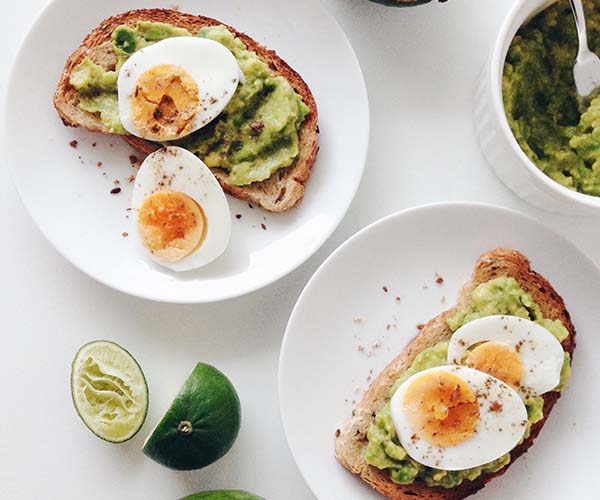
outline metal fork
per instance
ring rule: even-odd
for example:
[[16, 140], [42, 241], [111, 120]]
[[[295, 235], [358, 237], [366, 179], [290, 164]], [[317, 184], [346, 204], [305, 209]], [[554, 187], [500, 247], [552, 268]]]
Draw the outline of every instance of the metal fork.
[[588, 45], [585, 15], [583, 7], [582, 0], [569, 0], [574, 15], [579, 43], [578, 53], [574, 64], [573, 71], [575, 83], [578, 94], [582, 97], [589, 96], [596, 88], [600, 87], [600, 58], [590, 50]]

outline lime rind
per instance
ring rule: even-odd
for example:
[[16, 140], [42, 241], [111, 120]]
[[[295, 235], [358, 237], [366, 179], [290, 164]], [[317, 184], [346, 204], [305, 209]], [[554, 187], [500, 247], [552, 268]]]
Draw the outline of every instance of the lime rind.
[[113, 443], [122, 443], [134, 437], [143, 425], [148, 411], [148, 388], [142, 369], [130, 353], [117, 344], [109, 341], [93, 341], [81, 347], [73, 360], [71, 375], [71, 390], [74, 406], [79, 416], [87, 427], [97, 436], [106, 441]]
[[202, 363], [198, 363], [191, 372], [173, 401], [156, 426], [148, 436], [143, 446], [143, 451], [147, 456], [165, 467], [176, 470], [196, 470], [209, 465], [224, 456], [234, 444], [240, 428], [241, 418], [241, 407], [238, 395], [230, 380], [221, 372], [213, 366]]
[[264, 500], [263, 498], [248, 492], [240, 490], [213, 490], [198, 493], [184, 497], [179, 500]]

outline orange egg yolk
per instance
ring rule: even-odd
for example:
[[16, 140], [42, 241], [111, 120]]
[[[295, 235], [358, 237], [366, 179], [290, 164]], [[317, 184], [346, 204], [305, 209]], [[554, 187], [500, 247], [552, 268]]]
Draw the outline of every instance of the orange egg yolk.
[[486, 373], [496, 378], [501, 380], [514, 388], [520, 387], [524, 372], [524, 368], [519, 355], [513, 347], [505, 343], [492, 341], [481, 344], [474, 348], [468, 355], [466, 359], [466, 365], [470, 367]]
[[414, 432], [415, 436], [441, 448], [459, 444], [475, 433], [479, 420], [479, 407], [476, 396], [470, 386], [460, 377], [450, 372], [439, 371], [420, 376], [413, 381], [407, 389], [404, 398], [404, 411]]
[[167, 140], [179, 137], [192, 131], [194, 118], [197, 114], [200, 103], [199, 90], [195, 81], [184, 69], [173, 65], [166, 64], [153, 67], [142, 73], [138, 79], [130, 102], [131, 120], [135, 127], [148, 138], [156, 140]]
[[138, 219], [138, 227], [142, 243], [157, 259], [167, 262], [176, 262], [191, 254], [202, 244], [206, 233], [207, 223], [203, 210], [193, 199], [183, 193], [165, 190], [153, 193], [144, 200], [139, 210]]

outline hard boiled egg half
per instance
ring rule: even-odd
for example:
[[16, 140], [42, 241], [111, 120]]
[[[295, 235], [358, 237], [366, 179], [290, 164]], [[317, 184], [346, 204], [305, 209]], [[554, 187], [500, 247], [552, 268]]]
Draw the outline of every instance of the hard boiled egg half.
[[390, 403], [392, 420], [401, 444], [411, 458], [427, 466], [448, 471], [468, 469], [494, 461], [510, 451], [520, 442], [527, 428], [527, 413], [525, 405], [516, 391], [503, 382], [483, 372], [462, 366], [443, 366], [422, 371], [408, 378], [395, 392]]
[[155, 141], [168, 141], [181, 138], [205, 126], [220, 114], [231, 99], [236, 90], [241, 73], [239, 65], [232, 53], [223, 45], [212, 40], [195, 37], [176, 37], [163, 40], [140, 50], [127, 59], [120, 70], [117, 83], [119, 116], [124, 128], [131, 134], [144, 139]]
[[137, 243], [143, 255], [148, 256], [154, 261], [175, 271], [185, 271], [201, 267], [211, 262], [224, 252], [229, 241], [231, 230], [231, 217], [229, 207], [223, 191], [213, 174], [201, 160], [185, 149], [171, 146], [163, 148], [149, 155], [142, 164], [135, 180], [132, 202], [132, 211]]
[[455, 331], [449, 343], [448, 352], [448, 363], [453, 364], [465, 365], [487, 373], [514, 387], [524, 398], [543, 394], [554, 389], [558, 386], [564, 359], [564, 351], [560, 343], [548, 330], [533, 322], [523, 318], [513, 316], [495, 315], [470, 321]]

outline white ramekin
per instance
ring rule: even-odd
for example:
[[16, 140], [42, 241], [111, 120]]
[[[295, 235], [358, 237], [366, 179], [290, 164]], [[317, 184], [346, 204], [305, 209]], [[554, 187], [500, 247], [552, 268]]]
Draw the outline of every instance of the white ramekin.
[[507, 51], [516, 32], [525, 21], [557, 0], [517, 0], [503, 24], [481, 76], [475, 93], [474, 116], [476, 134], [481, 150], [496, 174], [504, 184], [526, 201], [538, 207], [554, 212], [575, 215], [600, 215], [600, 197], [582, 194], [567, 188], [554, 181], [537, 168], [522, 150], [512, 133], [505, 112], [502, 94], [502, 77]]

